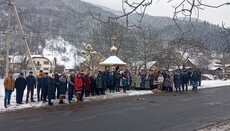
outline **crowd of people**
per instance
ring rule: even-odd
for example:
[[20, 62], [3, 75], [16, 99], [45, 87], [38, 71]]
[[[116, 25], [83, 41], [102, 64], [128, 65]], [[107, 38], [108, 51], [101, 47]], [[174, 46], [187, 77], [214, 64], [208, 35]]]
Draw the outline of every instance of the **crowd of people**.
[[29, 72], [29, 75], [25, 77], [23, 73], [20, 73], [19, 77], [14, 80], [11, 71], [8, 75], [4, 80], [5, 95], [4, 102], [4, 107], [7, 108], [10, 103], [11, 96], [12, 92], [16, 89], [16, 100], [17, 104], [22, 104], [24, 92], [27, 86], [26, 103], [31, 102], [35, 102], [34, 97], [34, 91], [36, 88], [37, 94], [37, 101], [43, 101], [44, 103], [48, 102], [49, 105], [53, 105], [52, 99], [59, 99], [59, 104], [64, 104], [64, 99], [68, 99], [68, 102], [71, 103], [74, 101], [73, 97], [76, 97], [76, 102], [83, 102], [83, 97], [87, 97], [97, 95], [104, 95], [109, 88], [109, 93], [120, 92], [120, 88], [125, 94], [127, 90], [134, 89], [157, 90], [172, 92], [174, 87], [175, 87], [176, 92], [184, 91], [188, 91], [188, 84], [193, 84], [193, 90], [197, 92], [197, 86], [201, 84], [201, 72], [198, 70], [190, 71], [186, 70], [180, 71], [172, 71], [172, 72], [156, 70], [143, 70], [137, 73], [131, 73], [131, 71], [127, 69], [123, 70], [118, 67], [111, 71], [107, 66], [104, 71], [99, 71], [95, 74], [90, 74], [90, 72], [85, 72], [82, 70], [77, 73], [73, 72], [68, 74], [64, 73], [60, 74], [56, 73], [52, 74], [49, 74], [40, 70], [39, 74], [35, 75], [31, 72]]

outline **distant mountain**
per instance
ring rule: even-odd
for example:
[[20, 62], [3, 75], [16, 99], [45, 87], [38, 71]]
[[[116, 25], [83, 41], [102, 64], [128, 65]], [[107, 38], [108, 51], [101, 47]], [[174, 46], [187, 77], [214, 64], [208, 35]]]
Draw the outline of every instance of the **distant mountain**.
[[[30, 48], [32, 53], [41, 53], [37, 48], [40, 44], [44, 49], [46, 46], [46, 39], [55, 39], [61, 37], [66, 41], [80, 49], [84, 49], [82, 42], [86, 42], [90, 39], [92, 39], [92, 33], [94, 28], [97, 27], [99, 22], [92, 18], [88, 11], [93, 13], [95, 17], [99, 17], [102, 19], [107, 20], [109, 15], [114, 17], [121, 13], [104, 7], [92, 4], [78, 0], [15, 0], [16, 4], [22, 24], [28, 35], [28, 40]], [[179, 19], [178, 23], [181, 28], [185, 31], [190, 31], [183, 35], [200, 39], [205, 42], [206, 46], [212, 50], [219, 50], [219, 44], [223, 42], [221, 33], [221, 29], [219, 26], [211, 24], [205, 21], [203, 22], [194, 22], [180, 21]], [[142, 25], [150, 25], [159, 35], [163, 39], [167, 40], [171, 40], [177, 37], [181, 37], [181, 32], [172, 19], [168, 17], [158, 17], [147, 15], [145, 15], [142, 21]], [[0, 31], [6, 29], [6, 19], [7, 5], [0, 5]], [[136, 13], [129, 16], [129, 20], [135, 24], [139, 24], [139, 19]], [[14, 39], [19, 39], [14, 42], [14, 51], [20, 46], [20, 42], [19, 35], [15, 35]], [[13, 31], [19, 34], [20, 32], [18, 26], [13, 26]], [[16, 21], [14, 18], [12, 21], [12, 25], [16, 25]], [[1, 3], [4, 0], [0, 0]], [[1, 33], [2, 38], [4, 37]]]

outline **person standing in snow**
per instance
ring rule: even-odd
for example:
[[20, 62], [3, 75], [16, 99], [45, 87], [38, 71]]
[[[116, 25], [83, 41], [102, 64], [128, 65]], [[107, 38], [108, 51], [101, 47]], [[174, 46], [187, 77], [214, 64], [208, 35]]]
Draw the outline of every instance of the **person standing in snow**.
[[186, 91], [188, 91], [188, 90], [189, 76], [187, 70], [184, 70], [182, 76], [182, 90], [184, 91], [185, 86], [186, 87]]
[[135, 86], [135, 89], [139, 90], [141, 86], [141, 73], [140, 72], [138, 73], [137, 74], [135, 78], [135, 84], [136, 82]]
[[58, 88], [59, 86], [60, 95], [59, 100], [59, 104], [64, 104], [64, 99], [66, 94], [67, 88], [67, 78], [65, 74], [66, 73], [62, 73], [60, 78], [59, 79], [59, 84]]
[[109, 85], [110, 93], [113, 92], [114, 94], [115, 84], [115, 80], [113, 72], [111, 72], [109, 76]]
[[182, 79], [179, 73], [177, 71], [174, 76], [174, 85], [175, 83], [176, 92], [178, 92], [178, 89], [180, 93], [181, 89]]
[[85, 76], [85, 97], [89, 97], [90, 93], [90, 82], [91, 84], [90, 79], [90, 74], [88, 71]]
[[95, 95], [96, 85], [96, 78], [94, 74], [93, 73], [90, 77], [90, 92], [93, 97]]
[[48, 88], [48, 73], [46, 72], [43, 77], [42, 80], [42, 100], [44, 103], [47, 102]]
[[117, 71], [116, 71], [114, 75], [115, 77], [115, 88], [116, 92], [120, 92], [120, 87], [121, 75], [119, 69], [120, 68], [116, 68]]
[[53, 105], [53, 102], [52, 104], [51, 99], [55, 99], [56, 85], [55, 75], [53, 73], [51, 77], [48, 77], [48, 105]]
[[191, 78], [192, 83], [193, 87], [192, 90], [196, 92], [197, 92], [197, 88], [199, 80], [199, 75], [197, 71], [195, 71], [197, 70], [193, 71]]
[[41, 96], [40, 94], [42, 87], [43, 71], [41, 69], [39, 73], [36, 77], [37, 85], [37, 99], [39, 102], [42, 98], [42, 94]]
[[7, 108], [7, 105], [10, 105], [11, 95], [14, 90], [14, 85], [15, 87], [14, 83], [15, 85], [14, 80], [12, 76], [14, 74], [11, 72], [9, 72], [8, 75], [4, 80], [4, 84], [5, 94], [4, 103], [4, 107]]
[[126, 93], [127, 86], [128, 80], [126, 75], [125, 74], [121, 75], [123, 76], [122, 79], [122, 81], [123, 93]]
[[57, 98], [58, 100], [60, 96], [60, 92], [58, 86], [60, 76], [59, 76], [57, 71], [54, 75], [54, 79], [56, 83], [56, 88], [57, 94]]
[[169, 72], [169, 92], [173, 92], [174, 79], [174, 75], [173, 72]]
[[73, 98], [74, 91], [75, 81], [75, 72], [71, 72], [70, 76], [68, 78], [68, 100], [70, 104]]
[[153, 90], [154, 88], [154, 81], [155, 77], [154, 79], [154, 74], [152, 70], [150, 70], [150, 81], [149, 79], [150, 83], [150, 89]]
[[81, 99], [81, 95], [83, 88], [83, 82], [82, 77], [80, 73], [79, 72], [75, 78], [75, 91], [77, 99], [77, 103], [82, 100], [79, 99]]
[[97, 90], [96, 93], [98, 95], [102, 94], [103, 82], [102, 73], [103, 72], [99, 71], [96, 79], [96, 86]]
[[24, 91], [26, 87], [26, 81], [24, 77], [23, 73], [20, 73], [19, 77], [15, 80], [16, 95], [16, 103], [19, 104], [24, 104], [22, 103]]
[[27, 104], [28, 102], [29, 95], [31, 92], [31, 100], [30, 98], [31, 102], [35, 102], [33, 98], [34, 93], [34, 89], [36, 86], [36, 80], [34, 76], [33, 77], [33, 72], [29, 72], [29, 74], [26, 78], [27, 89], [26, 102]]

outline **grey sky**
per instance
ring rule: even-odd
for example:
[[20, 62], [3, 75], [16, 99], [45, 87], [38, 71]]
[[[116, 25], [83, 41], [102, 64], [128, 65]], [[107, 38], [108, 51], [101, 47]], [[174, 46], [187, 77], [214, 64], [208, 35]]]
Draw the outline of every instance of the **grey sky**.
[[[201, 10], [199, 19], [209, 21], [210, 23], [217, 24], [221, 25], [223, 21], [226, 25], [226, 26], [230, 27], [230, 6], [226, 6], [217, 9], [211, 8], [207, 8], [206, 6], [205, 10], [202, 11]], [[172, 2], [168, 3], [166, 2], [169, 0], [159, 0], [155, 0], [151, 6], [147, 8], [147, 14], [155, 16], [167, 16], [172, 18], [174, 9], [171, 7], [174, 5], [179, 4], [180, 1], [183, 1], [181, 0], [173, 0]], [[122, 7], [122, 0], [82, 0], [107, 7], [112, 9], [115, 10], [121, 11]], [[206, 0], [207, 4], [216, 5], [229, 1], [230, 0]], [[139, 0], [131, 0], [134, 1], [141, 1]]]

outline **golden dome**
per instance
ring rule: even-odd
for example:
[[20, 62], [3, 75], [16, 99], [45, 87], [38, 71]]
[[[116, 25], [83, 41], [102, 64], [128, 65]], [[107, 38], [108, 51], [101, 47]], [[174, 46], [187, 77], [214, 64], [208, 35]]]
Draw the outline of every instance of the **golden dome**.
[[117, 51], [117, 49], [114, 45], [110, 48], [110, 52], [113, 54], [115, 54]]

